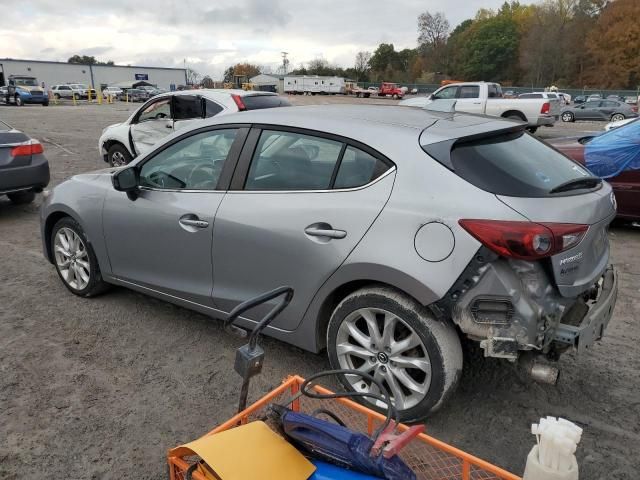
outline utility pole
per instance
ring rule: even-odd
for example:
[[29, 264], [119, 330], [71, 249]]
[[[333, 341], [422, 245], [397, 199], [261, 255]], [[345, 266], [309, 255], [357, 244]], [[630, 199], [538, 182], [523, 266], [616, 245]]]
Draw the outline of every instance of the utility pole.
[[282, 71], [283, 75], [286, 75], [288, 70], [289, 61], [287, 58], [288, 52], [283, 51], [281, 52], [282, 56]]

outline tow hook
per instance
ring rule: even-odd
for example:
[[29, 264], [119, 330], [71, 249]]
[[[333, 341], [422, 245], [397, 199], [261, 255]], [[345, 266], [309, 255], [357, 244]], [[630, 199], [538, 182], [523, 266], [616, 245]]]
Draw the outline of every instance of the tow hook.
[[560, 374], [559, 368], [547, 362], [541, 360], [539, 355], [531, 354], [522, 354], [517, 365], [521, 370], [536, 382], [552, 385], [556, 384]]

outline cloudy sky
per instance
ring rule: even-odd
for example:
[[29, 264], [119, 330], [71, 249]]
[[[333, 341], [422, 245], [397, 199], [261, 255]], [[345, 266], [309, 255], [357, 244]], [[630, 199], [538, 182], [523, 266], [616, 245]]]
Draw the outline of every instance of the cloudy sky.
[[65, 61], [73, 54], [95, 55], [99, 60], [112, 60], [119, 64], [130, 64], [152, 66], [182, 66], [184, 62], [200, 73], [219, 78], [226, 67], [235, 63], [246, 61], [275, 69], [281, 61], [281, 51], [287, 51], [293, 68], [317, 57], [345, 67], [353, 65], [355, 54], [361, 50], [373, 50], [381, 42], [393, 43], [397, 49], [416, 46], [418, 14], [426, 10], [444, 12], [453, 27], [465, 19], [473, 17], [478, 8], [496, 8], [505, 0], [338, 0], [303, 1], [257, 0], [56, 0], [0, 1], [3, 20], [0, 24], [0, 57]]

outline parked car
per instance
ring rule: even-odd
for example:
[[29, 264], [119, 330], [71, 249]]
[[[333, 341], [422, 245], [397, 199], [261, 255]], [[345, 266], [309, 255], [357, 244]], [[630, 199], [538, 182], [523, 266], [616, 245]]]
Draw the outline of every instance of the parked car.
[[[136, 156], [147, 151], [161, 139], [174, 132], [204, 118], [241, 111], [284, 106], [290, 106], [289, 102], [276, 94], [269, 92], [222, 89], [199, 89], [164, 93], [153, 97], [133, 113], [125, 122], [108, 126], [103, 130], [98, 146], [101, 156], [112, 166], [120, 166], [128, 163]], [[120, 99], [125, 98], [121, 94]]]
[[629, 124], [630, 122], [634, 122], [638, 120], [638, 118], [629, 118], [627, 119], [621, 120], [613, 122], [609, 122], [609, 123], [605, 125], [605, 131], [608, 131]]
[[563, 122], [573, 122], [577, 120], [595, 120], [618, 121], [627, 118], [634, 118], [638, 116], [638, 113], [633, 111], [630, 105], [614, 100], [588, 100], [587, 102], [573, 107], [566, 107], [562, 109], [561, 118]]
[[23, 204], [33, 202], [35, 195], [48, 185], [50, 178], [49, 166], [41, 143], [0, 120], [0, 196], [5, 195], [15, 204]]
[[599, 94], [592, 94], [587, 97], [586, 101], [592, 101], [601, 100], [602, 98], [603, 97]]
[[517, 96], [517, 94], [512, 90], [507, 90], [507, 91], [503, 93], [503, 98], [516, 98]]
[[[587, 136], [576, 138], [552, 139], [548, 142], [557, 149], [582, 165], [588, 165], [586, 156], [595, 155], [595, 159], [600, 162], [605, 162], [613, 167], [629, 160], [634, 156], [638, 156], [640, 141], [640, 120], [635, 119], [628, 124], [601, 135]], [[617, 214], [619, 218], [636, 221], [640, 220], [640, 167], [640, 160], [635, 160], [636, 169], [626, 168], [618, 174], [606, 179], [612, 186], [617, 202]], [[596, 137], [598, 145], [591, 145], [592, 150], [590, 152], [590, 145]]]
[[123, 93], [118, 94], [117, 99], [122, 101], [135, 102], [145, 102], [148, 98], [148, 94], [144, 90], [136, 89], [130, 88], [132, 89], [126, 89], [121, 92]]
[[489, 115], [523, 122], [527, 122], [529, 131], [535, 132], [539, 126], [553, 126], [560, 113], [560, 107], [558, 99], [553, 99], [540, 97], [528, 99], [507, 99], [503, 98], [501, 86], [496, 83], [478, 82], [449, 83], [426, 97], [413, 98], [401, 101], [398, 105], [424, 107], [436, 100], [456, 100], [455, 111]]
[[394, 99], [402, 99], [406, 93], [403, 89], [403, 87], [399, 87], [398, 84], [389, 82], [382, 82], [377, 92], [378, 96], [390, 96]]
[[562, 92], [557, 92], [558, 97], [562, 100], [564, 100], [564, 104], [566, 105], [570, 105], [572, 100], [572, 96], [566, 93]]
[[[264, 333], [316, 353], [326, 348], [332, 368], [358, 369], [386, 383], [403, 421], [419, 420], [442, 405], [460, 380], [463, 360], [459, 334], [478, 342], [487, 356], [515, 361], [522, 356], [554, 358], [575, 346], [581, 355], [602, 335], [612, 315], [617, 293], [617, 275], [609, 263], [608, 224], [615, 215], [612, 187], [526, 132], [524, 125], [475, 115], [439, 113], [394, 106], [333, 105], [267, 109], [219, 116], [189, 125], [155, 145], [126, 167], [78, 175], [54, 187], [41, 210], [41, 234], [45, 254], [70, 292], [86, 298], [98, 294], [110, 284], [122, 285], [221, 319], [242, 301], [283, 284], [295, 288], [291, 303]], [[349, 375], [339, 377], [346, 389], [361, 392], [376, 390], [368, 380]], [[250, 327], [274, 306], [271, 302], [241, 318], [242, 326]], [[545, 374], [553, 370], [547, 363], [535, 363]]]
[[574, 104], [581, 104], [586, 102], [587, 101], [587, 97], [583, 95], [579, 95], [574, 98]]
[[68, 85], [76, 91], [81, 99], [88, 99], [90, 94], [92, 99], [96, 99], [96, 90], [84, 84], [74, 83]]
[[0, 98], [5, 99], [8, 93], [8, 88], [5, 86], [0, 86]]
[[102, 90], [102, 94], [105, 99], [109, 96], [116, 98], [121, 94], [124, 93], [122, 89], [118, 87], [107, 87]]
[[80, 99], [81, 97], [80, 92], [73, 88], [69, 85], [63, 84], [58, 85], [51, 86], [51, 91], [55, 99], [57, 100], [65, 98], [74, 99], [72, 98]]
[[625, 98], [625, 103], [633, 105], [638, 105], [638, 97], [636, 96], [628, 96], [626, 97]]
[[143, 90], [147, 95], [147, 99], [151, 98], [156, 95], [162, 93], [160, 90], [152, 86], [141, 86], [136, 88], [140, 89], [138, 90]]
[[613, 100], [625, 103], [625, 97], [620, 95], [616, 95], [614, 94], [612, 95], [608, 95], [606, 98], [606, 99], [611, 100]]

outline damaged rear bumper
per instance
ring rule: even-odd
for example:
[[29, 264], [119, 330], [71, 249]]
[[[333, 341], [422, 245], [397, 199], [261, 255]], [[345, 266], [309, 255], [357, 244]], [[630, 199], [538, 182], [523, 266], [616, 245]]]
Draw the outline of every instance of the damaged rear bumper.
[[609, 266], [605, 272], [602, 278], [601, 292], [596, 301], [590, 305], [588, 311], [578, 326], [569, 325], [561, 323], [556, 327], [553, 339], [559, 343], [575, 347], [579, 353], [582, 353], [596, 341], [601, 339], [613, 314], [618, 292], [618, 276], [614, 266]]

